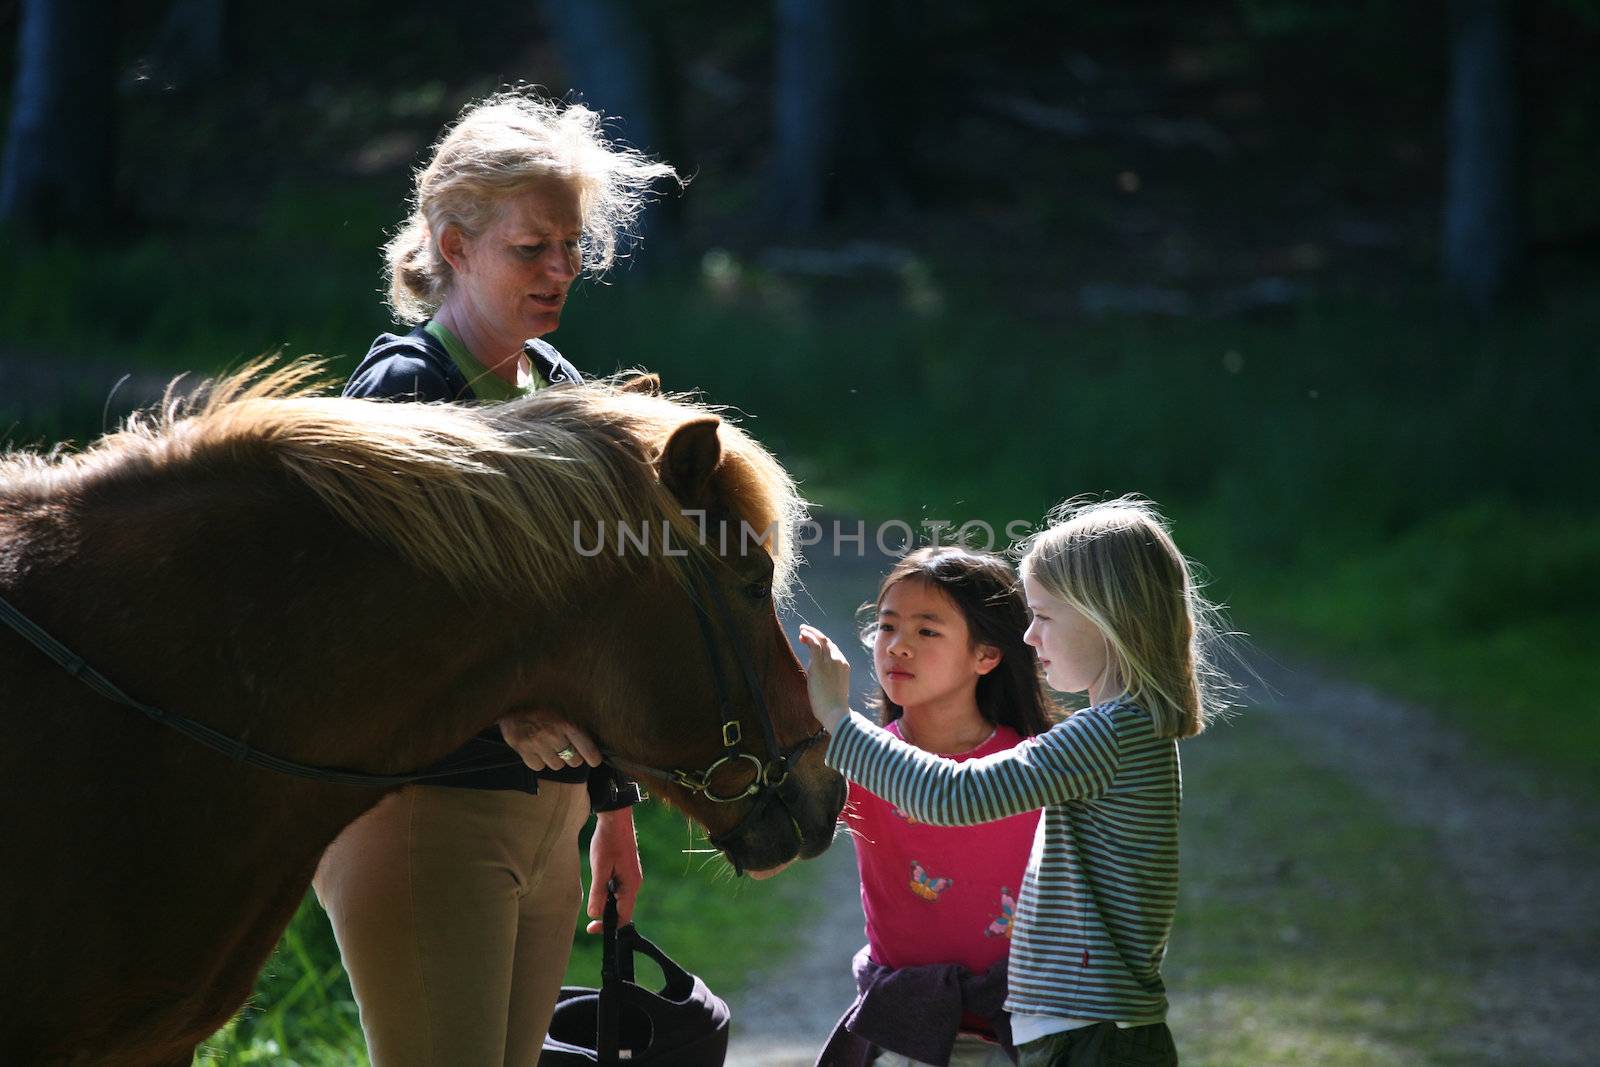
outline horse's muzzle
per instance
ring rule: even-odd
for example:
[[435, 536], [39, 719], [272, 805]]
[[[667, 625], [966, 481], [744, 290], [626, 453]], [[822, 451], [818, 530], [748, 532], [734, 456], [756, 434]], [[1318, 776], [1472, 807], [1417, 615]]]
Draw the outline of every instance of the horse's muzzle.
[[[825, 851], [833, 839], [836, 823], [846, 797], [846, 785], [843, 777], [829, 769], [790, 774], [784, 781], [753, 798], [751, 808], [731, 831], [711, 838], [711, 844], [725, 854], [738, 873], [773, 869], [796, 858], [811, 859]], [[802, 784], [802, 777], [810, 782], [809, 788]]]

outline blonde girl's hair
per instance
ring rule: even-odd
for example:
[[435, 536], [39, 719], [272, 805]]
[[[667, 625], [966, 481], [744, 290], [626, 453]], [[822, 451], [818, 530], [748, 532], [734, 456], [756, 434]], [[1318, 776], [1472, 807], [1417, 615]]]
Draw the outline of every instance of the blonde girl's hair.
[[454, 273], [438, 247], [442, 232], [453, 225], [471, 239], [488, 229], [506, 198], [553, 179], [571, 182], [578, 191], [581, 216], [580, 263], [583, 270], [596, 275], [609, 268], [626, 245], [638, 239], [634, 228], [657, 180], [672, 179], [683, 184], [673, 168], [607, 138], [601, 114], [580, 104], [547, 99], [527, 88], [498, 93], [468, 105], [433, 147], [428, 162], [415, 174], [410, 213], [384, 249], [388, 301], [400, 322], [418, 323], [433, 315], [449, 291]]
[[1047, 527], [1023, 544], [1020, 571], [1052, 596], [1069, 604], [1089, 618], [1103, 634], [1127, 696], [1152, 716], [1158, 737], [1185, 738], [1201, 733], [1211, 718], [1228, 710], [1237, 687], [1216, 663], [1227, 635], [1219, 609], [1203, 598], [1194, 571], [1171, 538], [1167, 522], [1150, 501], [1131, 495], [1107, 501], [1068, 500], [1050, 513]]

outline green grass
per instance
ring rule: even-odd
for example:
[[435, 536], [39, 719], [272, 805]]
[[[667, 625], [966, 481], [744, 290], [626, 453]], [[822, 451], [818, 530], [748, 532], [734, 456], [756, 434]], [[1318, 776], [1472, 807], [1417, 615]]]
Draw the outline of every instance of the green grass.
[[1477, 933], [1458, 885], [1453, 883], [1429, 835], [1397, 822], [1345, 778], [1307, 763], [1276, 733], [1263, 709], [1184, 744], [1183, 886], [1164, 974], [1174, 1003], [1170, 1019], [1184, 1064], [1194, 1067], [1438, 1067], [1475, 1063], [1449, 1044], [1449, 1035], [1470, 1013], [1467, 979]]
[[285, 1067], [368, 1067], [358, 1015], [328, 919], [309, 892], [259, 978], [250, 1004], [197, 1051], [194, 1063], [235, 1065], [262, 1064]]
[[[793, 932], [820, 913], [821, 902], [814, 900], [815, 868], [801, 862], [778, 878], [762, 881], [733, 877], [731, 867], [718, 855], [709, 854], [703, 831], [691, 831], [684, 817], [654, 802], [635, 809], [645, 884], [634, 918], [639, 930], [686, 968], [702, 977], [711, 989], [721, 992], [740, 987], [753, 969], [794, 945]], [[566, 979], [570, 984], [598, 985], [601, 936], [579, 932]], [[655, 973], [647, 962], [640, 974]], [[848, 847], [847, 841], [833, 847]]]
[[1249, 624], [1271, 647], [1321, 662], [1337, 672], [1419, 702], [1449, 726], [1464, 730], [1485, 754], [1518, 762], [1554, 790], [1595, 792], [1600, 784], [1600, 660], [1592, 653], [1600, 630], [1600, 523], [1592, 515], [1524, 508], [1503, 500], [1482, 500], [1426, 519], [1383, 543], [1342, 545], [1311, 535], [1298, 561], [1275, 569], [1252, 568], [1248, 559], [1223, 554], [1214, 562]]
[[243, 227], [199, 227], [86, 249], [66, 243], [27, 244], [27, 256], [4, 257], [0, 270], [0, 342], [73, 360], [97, 359], [132, 368], [212, 371], [281, 347], [291, 353], [360, 354], [384, 322], [377, 292], [383, 227], [392, 223], [367, 185], [326, 183], [310, 189], [287, 183], [252, 209], [259, 214]]

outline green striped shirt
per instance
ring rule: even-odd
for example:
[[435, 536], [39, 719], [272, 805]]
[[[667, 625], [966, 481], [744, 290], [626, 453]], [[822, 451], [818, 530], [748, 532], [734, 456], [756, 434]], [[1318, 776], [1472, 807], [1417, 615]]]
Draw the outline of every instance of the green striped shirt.
[[856, 714], [848, 715], [831, 737], [826, 762], [917, 820], [939, 825], [972, 825], [1042, 808], [1043, 812], [1017, 904], [1009, 960], [1007, 1009], [1013, 1012], [1081, 1020], [1108, 1020], [1139, 1025], [1165, 1020], [1167, 1002], [1160, 970], [1175, 908], [1178, 884], [1178, 827], [1181, 787], [1176, 741], [1156, 737], [1151, 716], [1129, 701], [1115, 700], [1078, 712], [1046, 732], [999, 753], [961, 763], [939, 758], [905, 743]]

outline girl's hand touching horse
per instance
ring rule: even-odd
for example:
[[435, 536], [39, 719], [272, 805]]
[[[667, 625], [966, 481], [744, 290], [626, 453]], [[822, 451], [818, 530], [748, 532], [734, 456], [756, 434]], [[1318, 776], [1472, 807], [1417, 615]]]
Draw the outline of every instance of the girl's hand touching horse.
[[801, 625], [799, 632], [800, 639], [810, 653], [807, 669], [808, 689], [814, 715], [826, 729], [832, 731], [848, 713], [850, 665], [843, 652], [821, 631], [808, 625]]

